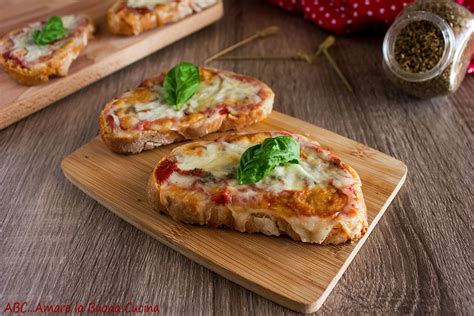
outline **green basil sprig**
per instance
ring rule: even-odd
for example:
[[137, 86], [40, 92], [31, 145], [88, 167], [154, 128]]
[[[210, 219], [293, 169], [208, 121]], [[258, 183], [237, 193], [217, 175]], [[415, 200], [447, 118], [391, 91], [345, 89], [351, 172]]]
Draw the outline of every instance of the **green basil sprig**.
[[63, 25], [62, 19], [58, 16], [54, 16], [50, 18], [40, 30], [35, 30], [32, 35], [35, 44], [39, 46], [46, 45], [65, 36], [66, 36], [66, 31]]
[[263, 143], [248, 148], [242, 155], [237, 171], [237, 179], [240, 184], [244, 184], [255, 183], [259, 181], [269, 174], [274, 168], [285, 163], [299, 164], [300, 148], [299, 143], [289, 136], [277, 136], [277, 137], [265, 139]]
[[181, 105], [190, 99], [196, 92], [200, 84], [199, 68], [191, 63], [182, 62], [170, 70], [164, 79], [163, 88], [163, 94], [165, 102], [170, 105], [174, 105], [177, 111], [180, 109]]

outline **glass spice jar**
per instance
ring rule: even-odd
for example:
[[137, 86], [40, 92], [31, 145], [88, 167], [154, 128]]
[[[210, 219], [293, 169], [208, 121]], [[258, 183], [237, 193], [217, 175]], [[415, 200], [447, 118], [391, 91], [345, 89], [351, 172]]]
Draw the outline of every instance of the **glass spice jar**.
[[404, 9], [386, 33], [383, 44], [383, 66], [386, 74], [392, 82], [409, 94], [422, 98], [427, 98], [449, 94], [457, 90], [465, 76], [467, 68], [474, 51], [474, 16], [470, 11], [451, 0], [419, 0]]

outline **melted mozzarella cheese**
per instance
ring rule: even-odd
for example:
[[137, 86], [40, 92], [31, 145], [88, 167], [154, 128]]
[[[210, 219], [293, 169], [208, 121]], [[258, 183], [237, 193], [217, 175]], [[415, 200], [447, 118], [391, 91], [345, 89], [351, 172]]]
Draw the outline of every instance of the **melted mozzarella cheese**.
[[208, 7], [216, 3], [216, 0], [192, 0], [192, 4], [200, 9], [203, 9]]
[[173, 1], [167, 0], [128, 0], [127, 2], [127, 6], [133, 8], [145, 7], [148, 8], [153, 9], [156, 5], [161, 4], [166, 4], [171, 2]]
[[128, 104], [125, 107], [133, 107], [135, 110], [128, 114], [135, 117], [141, 121], [151, 121], [166, 118], [181, 118], [187, 113], [196, 113], [216, 106], [225, 102], [239, 101], [246, 100], [250, 104], [259, 102], [261, 99], [257, 94], [261, 87], [220, 74], [214, 76], [209, 80], [202, 81], [198, 89], [191, 99], [184, 103], [178, 111], [173, 107], [169, 105], [164, 101], [163, 94], [163, 87], [159, 85], [153, 86], [154, 92], [151, 102], [142, 103]]
[[151, 11], [155, 10], [157, 5], [165, 5], [164, 7], [160, 7], [156, 13], [160, 18], [161, 21], [165, 23], [171, 22], [175, 22], [193, 13], [193, 9], [190, 5], [189, 1], [162, 0], [161, 0], [127, 0], [127, 6], [131, 8], [145, 8]]
[[220, 178], [224, 177], [233, 171], [239, 163], [241, 155], [250, 144], [238, 143], [214, 143], [210, 143], [206, 148], [202, 156], [188, 155], [183, 155], [177, 156], [178, 167], [183, 170], [187, 170], [200, 169], [210, 173], [216, 178]]
[[[333, 180], [333, 185], [337, 188], [343, 188], [351, 185], [355, 182], [350, 173], [345, 170], [333, 166], [330, 162], [317, 157], [318, 154], [312, 152], [308, 154], [309, 159], [301, 160], [299, 164], [285, 164], [278, 166], [274, 169], [263, 179], [256, 183], [256, 187], [276, 193], [288, 190], [300, 190], [313, 187], [319, 184], [326, 184], [329, 180]], [[253, 145], [249, 142], [238, 142], [234, 143], [220, 142], [216, 142], [205, 145], [205, 149], [199, 156], [186, 154], [177, 155], [178, 167], [183, 170], [201, 169], [212, 174], [216, 178], [227, 178], [231, 175], [235, 175], [241, 156], [246, 149]], [[232, 187], [238, 188], [243, 186], [239, 185], [236, 179], [232, 179], [227, 183]], [[180, 177], [184, 177], [191, 178], [188, 176], [177, 176], [176, 179]], [[187, 181], [183, 179], [178, 181]]]
[[78, 21], [77, 16], [73, 15], [69, 15], [61, 17], [63, 24], [64, 28], [69, 31], [73, 30], [76, 26]]
[[280, 192], [284, 190], [301, 190], [310, 184], [321, 183], [327, 179], [327, 175], [323, 173], [315, 173], [312, 167], [304, 161], [300, 161], [300, 164], [287, 164], [278, 166], [266, 177], [257, 183], [257, 187], [266, 187], [275, 192]]
[[[60, 40], [51, 45], [45, 45], [39, 46], [34, 43], [33, 37], [32, 33], [42, 28], [42, 24], [38, 22], [30, 25], [26, 28], [20, 33], [12, 38], [13, 42], [12, 54], [21, 57], [25, 61], [29, 63], [33, 62], [44, 56], [50, 55], [54, 50], [60, 47], [65, 43], [66, 39]], [[77, 22], [77, 18], [73, 15], [61, 17], [61, 18], [67, 34], [76, 27]]]

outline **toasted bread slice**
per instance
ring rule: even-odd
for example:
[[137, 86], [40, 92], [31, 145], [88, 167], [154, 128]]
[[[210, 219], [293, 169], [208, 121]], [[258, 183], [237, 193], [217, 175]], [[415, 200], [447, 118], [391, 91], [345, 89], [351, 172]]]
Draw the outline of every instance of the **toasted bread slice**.
[[130, 91], [108, 103], [100, 115], [99, 122], [101, 135], [104, 141], [112, 151], [119, 153], [134, 153], [187, 139], [196, 139], [213, 132], [239, 129], [265, 119], [271, 112], [274, 98], [274, 94], [268, 86], [256, 79], [227, 71], [199, 67], [201, 82], [199, 88], [192, 98], [182, 105], [178, 111], [163, 100], [163, 84], [165, 73], [144, 81], [137, 89]]
[[107, 18], [109, 29], [112, 33], [122, 35], [137, 35], [148, 30], [162, 25], [180, 20], [187, 16], [200, 11], [216, 3], [218, 0], [119, 0], [107, 11]]
[[[252, 134], [231, 134], [215, 141], [201, 141], [189, 143], [175, 148], [170, 154], [160, 160], [149, 179], [147, 190], [150, 202], [157, 211], [168, 214], [175, 220], [186, 223], [204, 225], [212, 227], [226, 227], [242, 232], [257, 232], [269, 235], [287, 234], [292, 238], [299, 241], [322, 244], [337, 244], [359, 239], [367, 231], [367, 214], [361, 187], [361, 181], [356, 171], [323, 148], [316, 142], [299, 135], [282, 132], [265, 132]], [[236, 171], [242, 153], [251, 146], [262, 143], [265, 138], [286, 135], [293, 137], [300, 145], [300, 163], [279, 165], [259, 182], [248, 185], [239, 185], [236, 179]]]
[[80, 52], [87, 44], [94, 31], [94, 26], [88, 17], [81, 15], [68, 15], [61, 18], [64, 26], [67, 32], [67, 36], [54, 42], [43, 46], [39, 46], [34, 43], [32, 35], [34, 31], [39, 29], [43, 26], [45, 22], [39, 22], [33, 23], [21, 29], [13, 31], [5, 35], [0, 41], [0, 63], [8, 74], [23, 85], [33, 85], [42, 83], [48, 81], [51, 75], [66, 76], [71, 64], [78, 56]]

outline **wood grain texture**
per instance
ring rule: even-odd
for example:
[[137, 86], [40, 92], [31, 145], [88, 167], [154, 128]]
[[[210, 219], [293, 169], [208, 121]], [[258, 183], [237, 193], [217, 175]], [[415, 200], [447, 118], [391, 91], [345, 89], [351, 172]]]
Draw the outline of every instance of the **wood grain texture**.
[[215, 5], [181, 20], [149, 31], [137, 36], [119, 36], [112, 34], [108, 31], [105, 15], [107, 10], [115, 0], [102, 1], [88, 0], [77, 1], [73, 0], [66, 1], [54, 1], [46, 5], [42, 2], [23, 3], [19, 2], [12, 4], [9, 16], [4, 12], [0, 13], [0, 18], [5, 17], [0, 24], [0, 34], [4, 34], [31, 22], [46, 19], [53, 14], [62, 15], [76, 13], [83, 13], [93, 18], [97, 31], [87, 46], [73, 63], [67, 77], [51, 78], [49, 82], [31, 87], [20, 85], [4, 72], [0, 70], [0, 89], [4, 92], [0, 101], [0, 130], [13, 123], [88, 85], [168, 45], [218, 20], [223, 14], [223, 6], [221, 0]]
[[[61, 163], [65, 176], [80, 189], [129, 223], [186, 256], [225, 277], [265, 297], [293, 310], [306, 313], [314, 312], [319, 309], [366, 240], [404, 182], [407, 170], [402, 162], [349, 139], [281, 113], [273, 112], [269, 118], [244, 130], [250, 132], [282, 130], [304, 135], [318, 142], [356, 170], [361, 177], [369, 224], [367, 234], [358, 242], [335, 246], [319, 246], [297, 242], [284, 237], [276, 238], [258, 234], [250, 235], [227, 230], [192, 226], [176, 222], [166, 216], [158, 214], [147, 201], [146, 184], [157, 162], [179, 144], [161, 147], [138, 155], [119, 155], [111, 152], [99, 137], [67, 156]], [[213, 139], [226, 133], [211, 134], [205, 139]]]
[[[224, 19], [148, 57], [101, 80], [0, 132], [0, 308], [13, 301], [25, 300], [31, 303], [62, 303], [95, 301], [104, 304], [125, 304], [129, 299], [139, 303], [159, 304], [163, 315], [292, 315], [296, 314], [210, 271], [136, 229], [107, 210], [67, 181], [61, 171], [60, 160], [98, 135], [97, 117], [104, 104], [112, 98], [137, 85], [144, 79], [183, 60], [199, 63], [217, 51], [269, 25], [281, 26], [281, 34], [238, 50], [235, 54], [259, 54], [297, 50], [314, 51], [328, 33], [298, 16], [281, 10], [265, 2], [248, 0], [225, 1], [226, 14]], [[404, 161], [410, 170], [405, 184], [319, 312], [326, 315], [364, 313], [395, 314], [473, 314], [472, 250], [473, 160], [473, 107], [474, 75], [466, 78], [458, 91], [450, 97], [427, 100], [412, 99], [394, 88], [383, 75], [381, 49], [383, 32], [340, 37], [331, 51], [355, 89], [355, 94], [348, 93], [325, 61], [321, 59], [312, 67], [297, 61], [265, 62], [216, 62], [211, 65], [257, 77], [270, 85], [276, 93], [275, 109], [350, 138]], [[0, 14], [7, 17], [9, 12], [0, 10]]]

